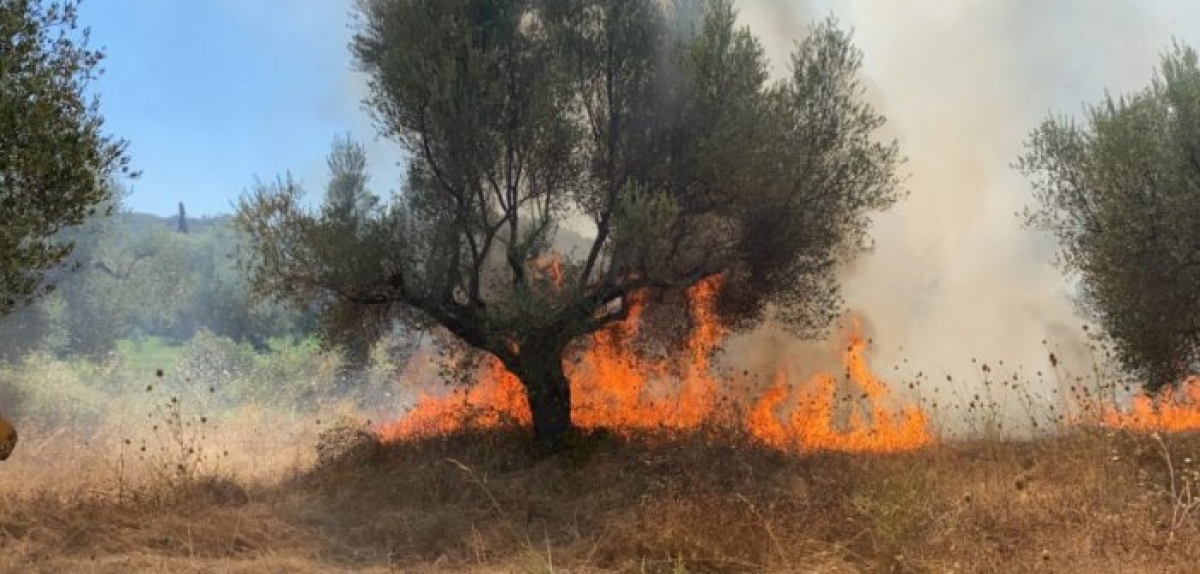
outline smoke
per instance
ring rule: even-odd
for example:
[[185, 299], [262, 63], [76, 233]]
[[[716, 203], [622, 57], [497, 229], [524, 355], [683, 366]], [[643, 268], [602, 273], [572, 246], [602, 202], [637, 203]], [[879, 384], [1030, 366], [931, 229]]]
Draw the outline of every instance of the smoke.
[[[903, 168], [911, 196], [875, 220], [873, 250], [846, 272], [843, 284], [847, 305], [867, 318], [875, 344], [874, 361], [882, 367], [905, 363], [941, 381], [950, 374], [959, 386], [983, 380], [981, 364], [1020, 366], [1027, 375], [1043, 370], [1047, 388], [1067, 369], [1086, 369], [1083, 321], [1073, 310], [1070, 284], [1051, 263], [1055, 246], [1047, 238], [1023, 228], [1017, 212], [1030, 201], [1028, 181], [1011, 167], [1030, 131], [1051, 113], [1078, 115], [1085, 103], [1098, 101], [1106, 89], [1119, 95], [1146, 86], [1160, 53], [1170, 45], [1180, 21], [1195, 21], [1198, 9], [1125, 0], [1101, 3], [1079, 0], [1048, 3], [1029, 0], [998, 2], [984, 0], [884, 2], [872, 1], [739, 0], [741, 20], [761, 37], [777, 76], [787, 72], [788, 55], [813, 18], [832, 13], [864, 52], [868, 96], [889, 119], [888, 136], [897, 138], [908, 161]], [[1060, 348], [1076, 350], [1065, 359], [1080, 365], [1050, 365], [1049, 351]], [[959, 388], [961, 396], [973, 394], [971, 389]], [[1034, 391], [1049, 396], [1049, 388]]]

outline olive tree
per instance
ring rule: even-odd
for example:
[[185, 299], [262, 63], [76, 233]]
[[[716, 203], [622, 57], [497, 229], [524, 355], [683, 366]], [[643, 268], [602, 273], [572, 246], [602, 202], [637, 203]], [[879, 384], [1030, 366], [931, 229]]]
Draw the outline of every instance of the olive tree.
[[1083, 307], [1102, 326], [1122, 366], [1152, 389], [1180, 381], [1200, 367], [1200, 188], [1200, 71], [1195, 50], [1179, 44], [1164, 55], [1149, 87], [1122, 97], [1105, 96], [1098, 104], [1086, 107], [1082, 121], [1062, 116], [1051, 117], [1033, 131], [1017, 166], [1032, 179], [1035, 204], [1024, 213], [1028, 225], [1052, 233], [1059, 243], [1059, 264], [1078, 279]]
[[[288, 179], [259, 187], [241, 200], [237, 219], [255, 247], [245, 261], [259, 293], [302, 302], [324, 297], [394, 309], [398, 318], [443, 329], [465, 344], [497, 357], [524, 385], [537, 439], [554, 442], [571, 427], [571, 396], [562, 361], [580, 338], [627, 316], [634, 292], [676, 293], [709, 278], [722, 277], [718, 309], [724, 323], [741, 329], [773, 316], [808, 334], [823, 329], [839, 310], [836, 269], [861, 246], [871, 212], [889, 207], [899, 195], [897, 146], [875, 138], [884, 119], [867, 104], [857, 77], [862, 55], [831, 20], [814, 25], [795, 49], [786, 78], [771, 82], [762, 46], [726, 0], [665, 3], [657, 0], [364, 0], [351, 50], [370, 81], [369, 106], [382, 133], [404, 145], [409, 176], [395, 199], [363, 216], [353, 234], [342, 232], [333, 217], [303, 208], [300, 187]], [[569, 229], [586, 231], [587, 249], [563, 254], [555, 250], [556, 236]]]
[[81, 223], [112, 195], [109, 176], [129, 173], [124, 143], [103, 133], [97, 98], [87, 95], [88, 83], [95, 78], [103, 53], [87, 48], [88, 33], [77, 26], [77, 1], [41, 2], [34, 0], [6, 0], [0, 3], [0, 200], [0, 316], [49, 287], [44, 273], [62, 263], [70, 254], [71, 244], [60, 239], [59, 231]]

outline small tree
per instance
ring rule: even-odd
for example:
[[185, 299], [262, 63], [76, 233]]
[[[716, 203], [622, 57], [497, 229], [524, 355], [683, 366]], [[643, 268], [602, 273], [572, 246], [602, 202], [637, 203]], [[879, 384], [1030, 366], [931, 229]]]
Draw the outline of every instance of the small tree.
[[1200, 184], [1200, 71], [1195, 50], [1178, 44], [1162, 57], [1161, 65], [1147, 89], [1122, 97], [1105, 96], [1098, 105], [1087, 106], [1082, 124], [1065, 117], [1052, 117], [1031, 133], [1027, 151], [1016, 164], [1032, 180], [1036, 204], [1025, 212], [1026, 224], [1052, 233], [1059, 240], [1059, 265], [1079, 278], [1083, 305], [1110, 337], [1120, 363], [1152, 389], [1181, 380], [1200, 366]]
[[360, 221], [367, 219], [380, 203], [380, 199], [367, 188], [368, 178], [366, 153], [361, 145], [347, 137], [335, 139], [326, 161], [330, 176], [324, 200], [321, 207], [321, 214], [330, 221], [341, 223], [352, 229]]
[[[380, 206], [380, 198], [369, 190], [366, 152], [363, 147], [348, 137], [335, 139], [327, 159], [330, 178], [320, 210], [320, 215], [324, 225], [336, 241], [345, 242], [347, 238], [358, 238], [360, 226], [369, 225], [372, 215]], [[319, 312], [319, 324], [320, 334], [326, 345], [341, 349], [346, 369], [352, 371], [365, 369], [369, 363], [372, 346], [391, 330], [392, 319], [387, 305], [362, 305], [343, 297], [329, 297], [322, 301]]]
[[45, 3], [34, 0], [8, 0], [0, 3], [0, 120], [0, 316], [50, 286], [43, 280], [44, 272], [62, 263], [73, 246], [56, 238], [60, 230], [81, 223], [113, 194], [105, 179], [116, 173], [129, 174], [124, 142], [103, 134], [97, 99], [85, 95], [87, 84], [94, 79], [103, 54], [87, 48], [88, 31], [77, 28], [77, 1]]
[[186, 234], [188, 233], [188, 226], [186, 210], [183, 202], [182, 201], [178, 203], [177, 224], [177, 230], [179, 233]]
[[[571, 397], [562, 362], [572, 342], [626, 316], [635, 291], [678, 291], [720, 274], [724, 283], [718, 306], [726, 325], [752, 326], [771, 313], [805, 333], [823, 328], [838, 309], [836, 268], [859, 247], [871, 211], [888, 207], [897, 196], [897, 146], [872, 139], [884, 120], [865, 103], [856, 77], [862, 56], [831, 21], [814, 26], [792, 57], [790, 77], [771, 84], [762, 48], [726, 0], [665, 4], [656, 0], [365, 0], [352, 51], [371, 82], [370, 106], [384, 135], [397, 139], [410, 153], [408, 184], [392, 203], [359, 217], [355, 235], [345, 234], [328, 214], [302, 210], [299, 187], [285, 179], [242, 198], [236, 218], [254, 246], [246, 262], [257, 292], [300, 302], [328, 296], [362, 305], [389, 305], [408, 321], [440, 326], [463, 343], [497, 357], [524, 385], [537, 438], [554, 443], [571, 425]], [[557, 232], [562, 225], [591, 227], [588, 250], [561, 258], [561, 272], [547, 273]]]

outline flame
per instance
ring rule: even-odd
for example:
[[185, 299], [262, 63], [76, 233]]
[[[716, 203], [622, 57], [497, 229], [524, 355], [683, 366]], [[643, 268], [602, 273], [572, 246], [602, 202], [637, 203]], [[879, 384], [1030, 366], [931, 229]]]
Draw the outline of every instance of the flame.
[[1112, 405], [1104, 405], [1099, 409], [1100, 421], [1105, 427], [1145, 432], [1180, 432], [1200, 430], [1200, 377], [1193, 376], [1187, 379], [1177, 387], [1167, 387], [1156, 396], [1141, 391], [1135, 395], [1125, 410]]
[[465, 427], [492, 428], [511, 423], [530, 425], [531, 419], [523, 391], [518, 379], [510, 373], [497, 361], [492, 360], [487, 362], [481, 374], [481, 382], [464, 391], [457, 391], [446, 396], [420, 395], [407, 415], [399, 420], [389, 423], [380, 431], [383, 436], [392, 438], [446, 434]]
[[565, 277], [564, 265], [562, 257], [555, 254], [548, 254], [536, 258], [531, 261], [531, 266], [535, 275], [549, 283], [556, 291], [561, 289], [564, 285]]
[[[928, 415], [914, 404], [901, 402], [871, 370], [867, 360], [868, 343], [857, 320], [850, 323], [841, 360], [844, 378], [821, 372], [805, 380], [789, 379], [786, 358], [778, 366], [770, 385], [754, 397], [729, 396], [729, 390], [741, 381], [715, 377], [711, 359], [728, 334], [718, 320], [713, 306], [721, 287], [720, 277], [700, 282], [687, 292], [692, 327], [678, 356], [652, 359], [637, 352], [635, 344], [646, 303], [643, 293], [631, 295], [627, 317], [594, 334], [579, 354], [568, 359], [564, 367], [571, 385], [574, 424], [584, 429], [606, 428], [616, 432], [698, 429], [707, 424], [733, 421], [745, 434], [770, 447], [792, 452], [827, 451], [886, 453], [913, 450], [934, 442]], [[444, 434], [465, 428], [491, 428], [532, 423], [522, 383], [493, 358], [484, 363], [473, 386], [447, 394], [421, 394], [407, 415], [378, 429], [385, 440]], [[1138, 393], [1123, 406], [1091, 396], [1073, 396], [1078, 412], [1088, 412], [1099, 418], [1068, 417], [1067, 426], [1093, 424], [1141, 432], [1179, 432], [1200, 430], [1200, 379], [1199, 375], [1156, 395]], [[550, 258], [535, 265], [535, 272], [554, 288], [562, 288], [562, 262]], [[431, 358], [411, 366], [415, 372], [431, 367]]]
[[[627, 317], [594, 334], [583, 352], [565, 365], [573, 399], [572, 421], [585, 430], [603, 427], [620, 433], [641, 430], [692, 430], [740, 411], [735, 408], [722, 413], [722, 399], [721, 389], [732, 383], [713, 376], [711, 358], [728, 334], [718, 320], [713, 306], [721, 286], [721, 278], [710, 278], [687, 290], [692, 325], [680, 356], [658, 359], [643, 357], [633, 347], [646, 302], [640, 293], [632, 296]], [[918, 448], [933, 442], [926, 416], [913, 405], [894, 410], [888, 386], [872, 373], [865, 358], [867, 343], [861, 334], [861, 327], [855, 322], [843, 359], [848, 381], [859, 389], [855, 402], [838, 401], [837, 380], [827, 373], [796, 383], [779, 370], [769, 388], [744, 409], [748, 414], [737, 423], [752, 437], [774, 448], [796, 451], [829, 450], [864, 452], [895, 452]], [[406, 416], [379, 429], [386, 440], [442, 434], [467, 427], [490, 428], [508, 424], [531, 425], [530, 417], [521, 382], [495, 360], [488, 360], [472, 388], [440, 396], [422, 394]]]
[[[865, 359], [867, 343], [861, 334], [861, 325], [855, 321], [843, 359], [848, 382], [857, 388], [857, 401], [838, 401], [837, 379], [827, 374], [817, 374], [805, 385], [795, 390], [796, 399], [790, 406], [790, 416], [783, 418], [780, 413], [788, 409], [787, 400], [790, 384], [782, 372], [776, 375], [774, 383], [758, 401], [748, 418], [748, 429], [752, 435], [769, 445], [788, 450], [826, 450], [885, 453], [911, 450], [930, 444], [932, 440], [928, 418], [920, 409], [912, 405], [896, 410], [890, 406], [890, 392], [885, 383], [872, 373]], [[839, 413], [845, 420], [839, 424]], [[843, 407], [849, 412], [838, 413]]]

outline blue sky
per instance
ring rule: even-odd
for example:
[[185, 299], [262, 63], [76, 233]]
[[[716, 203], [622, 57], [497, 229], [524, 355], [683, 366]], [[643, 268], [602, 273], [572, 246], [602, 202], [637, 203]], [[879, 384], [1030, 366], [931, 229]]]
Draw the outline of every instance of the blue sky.
[[303, 182], [311, 195], [319, 195], [324, 183], [324, 157], [335, 137], [348, 133], [367, 145], [372, 163], [372, 188], [384, 195], [396, 186], [400, 148], [378, 138], [369, 116], [360, 103], [366, 91], [362, 75], [355, 72], [347, 46], [352, 34], [352, 2], [348, 0], [289, 0], [285, 2], [246, 0], [89, 0], [82, 3], [81, 20], [92, 29], [92, 46], [105, 49], [104, 76], [95, 84], [110, 133], [128, 140], [134, 167], [144, 174], [132, 183], [124, 205], [131, 210], [162, 214], [174, 213], [181, 200], [191, 216], [230, 213], [237, 196], [254, 185], [256, 177], [268, 180], [289, 170]]
[[[134, 165], [144, 176], [130, 183], [125, 205], [131, 210], [172, 214], [181, 200], [193, 216], [229, 213], [238, 195], [253, 186], [256, 177], [268, 180], [289, 171], [302, 181], [311, 196], [319, 196], [325, 181], [324, 157], [334, 137], [348, 133], [366, 145], [371, 163], [373, 190], [384, 196], [399, 185], [401, 152], [398, 146], [379, 138], [361, 101], [366, 92], [364, 77], [354, 71], [347, 45], [353, 33], [353, 0], [84, 0], [81, 20], [92, 28], [94, 46], [106, 49], [105, 73], [96, 84], [110, 133], [129, 140]], [[952, 115], [941, 109], [926, 114], [920, 107], [945, 96], [945, 77], [961, 81], [979, 76], [1041, 76], [1029, 106], [1037, 115], [1008, 115], [1005, 124], [1018, 138], [1050, 109], [1075, 113], [1082, 102], [1095, 100], [1106, 86], [1121, 92], [1144, 84], [1159, 53], [1175, 36], [1196, 46], [1200, 40], [1200, 11], [1183, 0], [1148, 2], [1113, 0], [1098, 4], [1080, 0], [1063, 3], [1057, 13], [1048, 13], [1036, 0], [925, 2], [923, 8], [898, 8], [881, 0], [739, 0], [743, 21], [757, 30], [775, 63], [783, 62], [811, 18], [832, 12], [855, 30], [856, 40], [867, 53], [866, 68], [890, 118], [923, 129], [942, 124]], [[956, 106], [1011, 82], [992, 78], [949, 103]], [[946, 76], [923, 82], [931, 63], [948, 51], [964, 55], [936, 65]], [[1005, 144], [988, 161], [1006, 167], [1015, 151]], [[974, 54], [1004, 53], [990, 68], [979, 68]], [[968, 31], [951, 46], [946, 25]], [[887, 77], [899, 70], [899, 81], [889, 83]], [[909, 97], [918, 105], [898, 104]]]

